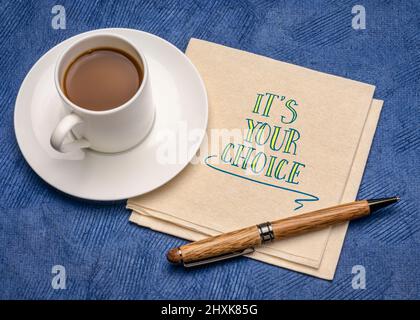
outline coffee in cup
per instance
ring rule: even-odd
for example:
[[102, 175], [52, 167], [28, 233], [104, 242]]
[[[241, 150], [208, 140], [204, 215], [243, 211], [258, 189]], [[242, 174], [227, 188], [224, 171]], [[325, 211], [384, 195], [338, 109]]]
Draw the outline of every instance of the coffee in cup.
[[95, 48], [81, 54], [68, 66], [65, 72], [62, 86], [64, 93], [70, 101], [80, 107], [94, 111], [102, 111], [112, 109], [123, 104], [132, 98], [140, 87], [143, 77], [143, 71], [135, 59], [127, 53], [121, 50], [114, 48]]

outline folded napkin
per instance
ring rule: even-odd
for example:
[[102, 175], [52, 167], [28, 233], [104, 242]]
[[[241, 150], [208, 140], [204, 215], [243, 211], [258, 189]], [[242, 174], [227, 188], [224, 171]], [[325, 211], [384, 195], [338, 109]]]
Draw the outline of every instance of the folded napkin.
[[[191, 240], [196, 240], [247, 226], [303, 213], [325, 207], [354, 200], [358, 189], [382, 105], [382, 101], [372, 100], [374, 86], [327, 74], [200, 40], [192, 38], [187, 49], [187, 54], [203, 77], [209, 95], [209, 106], [208, 139], [204, 142], [196, 161], [166, 185], [150, 193], [129, 200], [127, 206], [134, 211], [130, 220], [140, 225]], [[333, 278], [347, 226], [345, 224], [264, 245], [249, 257], [272, 264], [329, 279]]]

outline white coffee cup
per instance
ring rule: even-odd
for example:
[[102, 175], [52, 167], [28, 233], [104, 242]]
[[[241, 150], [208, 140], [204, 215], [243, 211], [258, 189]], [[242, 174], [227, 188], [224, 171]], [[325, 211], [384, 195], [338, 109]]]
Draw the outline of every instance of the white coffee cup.
[[[57, 62], [55, 70], [55, 85], [65, 109], [69, 112], [57, 125], [51, 136], [51, 146], [58, 152], [65, 153], [79, 149], [88, 148], [99, 152], [112, 153], [128, 150], [142, 141], [149, 133], [154, 123], [155, 111], [152, 96], [149, 71], [145, 58], [141, 51], [126, 39], [120, 36], [105, 34], [96, 34], [82, 38], [71, 45], [62, 53]], [[94, 111], [80, 107], [75, 104], [67, 98], [63, 91], [63, 80], [65, 71], [76, 58], [89, 50], [102, 47], [115, 48], [125, 52], [135, 59], [143, 71], [143, 79], [139, 88], [133, 97], [125, 103], [112, 109], [101, 111]], [[65, 144], [67, 135], [73, 135], [74, 141]]]

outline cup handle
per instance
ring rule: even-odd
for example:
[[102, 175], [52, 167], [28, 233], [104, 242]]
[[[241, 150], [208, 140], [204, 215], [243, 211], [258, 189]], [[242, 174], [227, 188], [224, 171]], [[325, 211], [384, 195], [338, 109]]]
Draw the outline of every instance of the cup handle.
[[63, 118], [58, 124], [54, 130], [51, 136], [50, 141], [51, 146], [57, 151], [61, 153], [67, 153], [82, 149], [87, 148], [91, 145], [87, 140], [83, 139], [78, 139], [72, 142], [68, 143], [64, 143], [64, 140], [73, 127], [83, 122], [83, 121], [78, 115], [74, 113], [70, 113]]

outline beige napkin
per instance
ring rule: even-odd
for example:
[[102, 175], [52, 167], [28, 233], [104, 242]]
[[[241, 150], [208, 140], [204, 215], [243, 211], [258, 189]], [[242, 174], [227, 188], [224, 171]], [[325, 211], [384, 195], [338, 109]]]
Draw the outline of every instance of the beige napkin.
[[[357, 191], [380, 109], [380, 102], [375, 103], [366, 121], [374, 90], [373, 86], [326, 74], [203, 41], [192, 39], [187, 50], [187, 54], [200, 72], [207, 87], [209, 98], [209, 136], [217, 129], [241, 130], [245, 133], [241, 141], [223, 142], [211, 140], [207, 151], [200, 156], [201, 164], [190, 165], [175, 179], [161, 188], [146, 195], [129, 200], [128, 207], [138, 212], [132, 215], [131, 220], [142, 225], [193, 240], [265, 221], [302, 213], [353, 199]], [[296, 264], [320, 273], [319, 277], [332, 278], [336, 263], [328, 263], [328, 271], [321, 272], [329, 255], [332, 242], [338, 252], [331, 260], [338, 256], [346, 227], [335, 228], [332, 232], [328, 229], [277, 242], [261, 248], [251, 257], [277, 265], [297, 269]], [[255, 147], [255, 151], [246, 166], [245, 159], [236, 156], [235, 151], [243, 145], [243, 155]], [[271, 145], [276, 129], [279, 137], [273, 151]], [[275, 168], [279, 167], [280, 160], [284, 162], [276, 179]], [[274, 165], [269, 169], [271, 159]], [[256, 160], [259, 151], [262, 155]]]
[[[333, 279], [348, 225], [347, 223], [332, 227], [319, 268], [310, 267], [300, 264], [262, 253], [256, 252], [249, 256], [249, 257], [271, 264], [325, 279]], [[349, 202], [355, 199], [363, 173], [365, 165], [382, 106], [382, 101], [378, 100], [373, 101], [354, 161], [344, 194], [343, 202]], [[189, 240], [195, 241], [206, 237], [212, 233], [202, 233], [183, 227], [177, 223], [171, 223], [148, 215], [144, 209], [131, 204], [129, 205], [133, 210], [130, 221], [142, 226]]]

